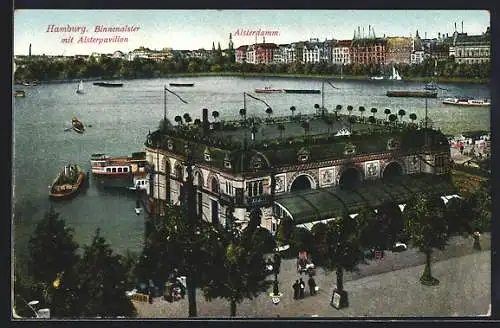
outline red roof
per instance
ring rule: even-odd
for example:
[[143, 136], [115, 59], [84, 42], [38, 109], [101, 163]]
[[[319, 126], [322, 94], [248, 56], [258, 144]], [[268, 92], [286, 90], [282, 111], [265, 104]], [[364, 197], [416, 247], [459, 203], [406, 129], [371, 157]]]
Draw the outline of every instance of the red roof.
[[247, 45], [243, 45], [239, 47], [235, 50], [244, 51], [249, 47]]
[[276, 44], [272, 43], [258, 43], [260, 44], [255, 44], [256, 47], [265, 48], [271, 49], [278, 48]]
[[352, 43], [352, 40], [341, 40], [339, 41], [338, 42], [338, 46], [341, 47], [351, 47]]

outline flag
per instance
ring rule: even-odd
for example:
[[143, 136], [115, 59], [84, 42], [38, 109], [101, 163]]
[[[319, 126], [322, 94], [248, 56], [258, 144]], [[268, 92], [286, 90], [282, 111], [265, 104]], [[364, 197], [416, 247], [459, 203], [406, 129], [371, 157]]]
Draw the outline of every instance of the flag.
[[178, 95], [174, 92], [165, 87], [165, 90], [169, 92], [174, 95], [184, 103], [187, 104], [188, 102], [183, 99]]
[[246, 93], [244, 93], [250, 97], [263, 103], [268, 107], [272, 107], [268, 104], [263, 100], [251, 95], [252, 94]]

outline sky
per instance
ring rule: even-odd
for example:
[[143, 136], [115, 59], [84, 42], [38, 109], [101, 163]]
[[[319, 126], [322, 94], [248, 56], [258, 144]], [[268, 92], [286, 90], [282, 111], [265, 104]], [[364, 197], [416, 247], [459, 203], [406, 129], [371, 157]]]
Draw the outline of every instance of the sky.
[[[481, 35], [490, 24], [490, 13], [485, 10], [37, 10], [24, 10], [14, 11], [14, 55], [27, 55], [32, 43], [32, 55], [68, 55], [97, 53], [111, 53], [117, 50], [128, 52], [142, 46], [152, 49], [172, 48], [177, 50], [212, 49], [212, 42], [220, 43], [222, 49], [227, 48], [229, 33], [233, 34], [234, 47], [255, 43], [255, 36], [242, 35], [242, 30], [267, 31], [273, 34], [265, 37], [266, 42], [281, 44], [317, 38], [321, 41], [327, 39], [352, 39], [357, 27], [368, 36], [369, 25], [374, 29], [376, 36], [414, 36], [418, 29], [420, 37], [436, 38], [438, 33], [451, 35], [456, 28], [461, 33], [463, 23], [463, 31], [471, 35]], [[135, 32], [125, 32], [95, 33], [95, 27], [99, 25], [106, 26], [124, 26], [139, 27]], [[47, 32], [50, 25], [61, 27], [86, 27], [85, 33]], [[83, 36], [98, 38], [119, 38], [122, 42], [110, 43], [78, 43]], [[73, 37], [72, 43], [63, 43], [61, 39]], [[257, 41], [262, 43], [262, 36]]]

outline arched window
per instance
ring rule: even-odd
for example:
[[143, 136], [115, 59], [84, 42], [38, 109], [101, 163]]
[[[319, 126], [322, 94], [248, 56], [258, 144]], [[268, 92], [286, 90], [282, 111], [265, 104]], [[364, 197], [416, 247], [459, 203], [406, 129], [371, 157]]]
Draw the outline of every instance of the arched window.
[[211, 191], [215, 193], [219, 193], [219, 184], [216, 178], [214, 177], [212, 177], [211, 184]]
[[183, 170], [181, 166], [179, 165], [177, 165], [175, 169], [176, 177], [177, 179], [182, 180], [183, 180]]

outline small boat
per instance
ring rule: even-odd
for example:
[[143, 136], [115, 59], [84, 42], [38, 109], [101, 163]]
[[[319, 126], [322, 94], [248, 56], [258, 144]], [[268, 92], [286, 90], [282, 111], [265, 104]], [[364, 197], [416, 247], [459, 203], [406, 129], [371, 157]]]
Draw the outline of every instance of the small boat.
[[483, 107], [492, 105], [491, 104], [491, 102], [487, 99], [482, 100], [476, 99], [469, 97], [463, 97], [459, 98], [448, 98], [444, 99], [443, 104], [455, 105], [464, 106]]
[[169, 86], [180, 87], [193, 87], [194, 85], [194, 83], [169, 83]]
[[25, 97], [25, 91], [23, 90], [17, 90], [14, 92], [14, 96], [17, 97]]
[[383, 80], [385, 79], [384, 76], [372, 76], [368, 79], [373, 80]]
[[266, 88], [256, 88], [255, 91], [257, 93], [283, 93], [284, 91], [284, 89], [276, 88], [264, 87]]
[[35, 80], [30, 82], [26, 81], [22, 83], [25, 86], [37, 86], [39, 83], [39, 81]]
[[122, 87], [123, 85], [123, 83], [118, 83], [102, 82], [95, 82], [92, 84], [96, 86], [107, 87]]
[[412, 97], [431, 98], [437, 98], [437, 92], [433, 91], [387, 91], [386, 95], [389, 97]]
[[[131, 157], [124, 156], [116, 157], [111, 157], [104, 154], [91, 154], [91, 171], [93, 175], [115, 177], [129, 177], [131, 176], [136, 177], [147, 175], [147, 162], [145, 152], [136, 152], [138, 153], [133, 153]], [[135, 180], [134, 182], [134, 190], [135, 188]]]
[[286, 92], [285, 93], [303, 94], [320, 94], [321, 92], [321, 90], [311, 89], [282, 89]]
[[63, 169], [58, 175], [49, 188], [49, 196], [53, 199], [61, 199], [68, 198], [74, 195], [80, 188], [83, 184], [86, 178], [86, 174], [78, 165], [74, 164], [67, 164]]
[[77, 94], [81, 94], [85, 93], [83, 91], [83, 81], [80, 81], [80, 82], [77, 87], [76, 92]]
[[85, 129], [83, 124], [77, 117], [73, 116], [72, 119], [72, 128], [75, 132], [79, 133], [83, 133]]

